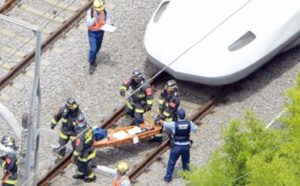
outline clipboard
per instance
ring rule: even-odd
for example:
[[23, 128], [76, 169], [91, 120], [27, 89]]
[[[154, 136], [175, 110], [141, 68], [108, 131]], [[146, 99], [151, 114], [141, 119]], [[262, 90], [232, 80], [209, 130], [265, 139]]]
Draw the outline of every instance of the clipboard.
[[105, 24], [101, 27], [101, 30], [108, 32], [113, 32], [118, 28], [113, 26], [112, 25], [106, 24]]

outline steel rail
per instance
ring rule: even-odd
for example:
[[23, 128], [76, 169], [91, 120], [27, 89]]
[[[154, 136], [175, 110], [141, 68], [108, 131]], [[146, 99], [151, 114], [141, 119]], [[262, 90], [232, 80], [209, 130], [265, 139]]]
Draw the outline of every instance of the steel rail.
[[[44, 186], [48, 185], [53, 178], [57, 175], [67, 166], [71, 163], [71, 161], [72, 153], [70, 153], [64, 157], [59, 163], [54, 165], [38, 182], [37, 186]], [[118, 109], [115, 109], [115, 112], [112, 113], [110, 117], [105, 120], [99, 127], [103, 129], [107, 129], [111, 128], [116, 121], [122, 117], [125, 113], [125, 108], [126, 104], [125, 104]], [[159, 75], [150, 82], [151, 86], [154, 87], [160, 82], [163, 75]]]
[[[151, 154], [144, 159], [141, 163], [134, 167], [134, 169], [128, 174], [129, 178], [132, 182], [135, 182], [138, 177], [146, 170], [150, 167], [151, 164], [155, 162], [158, 158], [170, 148], [169, 143], [170, 145], [170, 139], [166, 139], [168, 140], [163, 141], [160, 145], [153, 150]], [[225, 98], [228, 94], [234, 90], [233, 86], [229, 85], [224, 88], [219, 92], [215, 95], [210, 98], [201, 108], [199, 108], [197, 112], [193, 114], [193, 116], [188, 120], [195, 122], [202, 119], [203, 118], [210, 113], [213, 108]]]
[[[45, 52], [50, 46], [51, 45], [60, 38], [63, 34], [67, 32], [75, 26], [74, 22], [75, 23], [78, 22], [82, 19], [86, 12], [92, 5], [92, 1], [89, 1], [87, 4], [80, 9], [69, 19], [65, 22], [52, 34], [42, 43], [41, 48], [41, 53]], [[16, 65], [5, 75], [1, 78], [0, 83], [0, 90], [1, 90], [6, 86], [11, 83], [13, 79], [23, 72], [25, 68], [26, 68], [34, 61], [35, 57], [35, 51], [32, 51]]]
[[4, 14], [10, 11], [16, 4], [20, 2], [20, 0], [7, 0], [5, 4], [1, 6], [0, 11], [1, 14]]
[[[168, 139], [164, 141], [149, 154], [141, 163], [134, 167], [134, 168], [128, 175], [131, 181], [133, 182], [150, 167], [152, 163], [153, 163], [164, 153], [170, 148], [169, 146], [170, 140]], [[200, 108], [198, 110], [189, 120], [195, 122], [205, 117], [225, 96], [233, 90], [232, 86], [227, 86], [217, 94], [213, 96]], [[67, 165], [71, 163], [71, 159], [72, 153], [70, 153], [62, 159], [62, 161], [54, 166], [51, 170], [49, 170], [47, 174], [38, 182], [38, 186], [43, 186], [49, 184], [49, 181], [61, 172]], [[126, 105], [123, 106], [115, 111], [109, 118], [104, 121], [100, 127], [104, 129], [108, 129], [112, 127], [113, 123], [119, 119], [123, 116], [125, 112], [124, 110]], [[157, 81], [158, 82], [161, 77], [152, 81], [153, 87]]]

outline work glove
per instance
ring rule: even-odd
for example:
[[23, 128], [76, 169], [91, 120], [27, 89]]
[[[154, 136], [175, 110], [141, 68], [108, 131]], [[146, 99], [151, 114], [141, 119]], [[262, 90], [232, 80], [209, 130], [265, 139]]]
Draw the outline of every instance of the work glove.
[[104, 171], [108, 168], [106, 166], [98, 165], [97, 164], [97, 169], [103, 171]]
[[144, 107], [147, 103], [146, 102], [142, 100], [141, 102], [141, 106]]
[[53, 129], [55, 128], [55, 125], [51, 123], [51, 124], [50, 128]]
[[124, 90], [120, 90], [120, 94], [123, 98], [125, 95], [125, 91]]

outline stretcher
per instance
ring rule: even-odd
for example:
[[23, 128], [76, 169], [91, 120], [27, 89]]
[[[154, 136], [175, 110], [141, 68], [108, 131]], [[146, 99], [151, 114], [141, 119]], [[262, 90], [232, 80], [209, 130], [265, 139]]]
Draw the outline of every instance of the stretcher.
[[107, 132], [107, 136], [104, 138], [98, 141], [94, 141], [94, 144], [93, 144], [95, 148], [101, 148], [111, 146], [115, 146], [123, 144], [132, 142], [133, 143], [138, 143], [139, 140], [153, 136], [159, 133], [162, 127], [154, 124], [152, 124], [146, 123], [148, 124], [142, 123], [139, 127], [135, 126], [129, 126], [121, 127], [113, 129], [108, 129]]

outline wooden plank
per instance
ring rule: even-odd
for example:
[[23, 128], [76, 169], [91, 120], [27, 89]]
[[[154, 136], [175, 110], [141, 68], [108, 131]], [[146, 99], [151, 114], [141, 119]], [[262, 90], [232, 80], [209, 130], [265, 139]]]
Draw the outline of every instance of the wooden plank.
[[21, 58], [25, 57], [26, 53], [22, 52], [16, 50], [5, 46], [1, 46], [0, 49], [0, 50], [5, 52], [9, 54], [11, 54], [20, 58]]
[[42, 0], [45, 2], [56, 7], [60, 7], [59, 8], [74, 12], [75, 12], [79, 9], [73, 6], [68, 5], [70, 4], [66, 4], [62, 2], [60, 2], [56, 0]]
[[49, 61], [42, 59], [41, 58], [40, 64], [44, 66], [47, 66], [51, 63]]
[[10, 70], [13, 66], [13, 65], [6, 62], [0, 61], [1, 67], [2, 68], [6, 70]]
[[13, 88], [17, 89], [18, 90], [22, 90], [25, 86], [22, 84], [14, 82], [11, 86]]
[[32, 71], [28, 71], [22, 74], [25, 75], [23, 76], [30, 78], [32, 78], [33, 80], [34, 76], [34, 72]]
[[87, 31], [87, 26], [81, 24], [77, 27], [76, 28], [82, 31]]
[[19, 8], [30, 13], [34, 14], [49, 20], [53, 20], [54, 21], [62, 24], [66, 20], [62, 18], [54, 15], [55, 14], [48, 13], [41, 10], [37, 9], [25, 4], [22, 4]]
[[12, 98], [6, 94], [1, 93], [0, 96], [0, 100], [4, 101], [8, 101]]
[[[30, 25], [32, 24], [16, 16], [10, 15], [8, 16], [11, 17], [11, 18], [19, 21], [25, 24]], [[47, 35], [45, 36], [52, 34], [50, 33], [54, 32], [48, 29], [44, 28], [41, 30], [42, 34]]]

